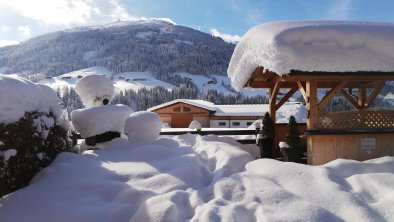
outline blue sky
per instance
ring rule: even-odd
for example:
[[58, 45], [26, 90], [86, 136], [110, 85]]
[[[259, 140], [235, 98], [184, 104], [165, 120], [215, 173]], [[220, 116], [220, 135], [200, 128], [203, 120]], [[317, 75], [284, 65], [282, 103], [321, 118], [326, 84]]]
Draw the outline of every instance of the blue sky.
[[394, 0], [127, 0], [0, 0], [0, 46], [17, 43], [42, 34], [77, 26], [84, 26], [104, 24], [120, 20], [125, 20], [147, 18], [169, 18], [177, 24], [191, 27], [209, 33], [220, 36], [230, 41], [239, 39], [249, 28], [261, 23], [282, 20], [319, 19], [342, 20], [366, 20], [394, 22]]

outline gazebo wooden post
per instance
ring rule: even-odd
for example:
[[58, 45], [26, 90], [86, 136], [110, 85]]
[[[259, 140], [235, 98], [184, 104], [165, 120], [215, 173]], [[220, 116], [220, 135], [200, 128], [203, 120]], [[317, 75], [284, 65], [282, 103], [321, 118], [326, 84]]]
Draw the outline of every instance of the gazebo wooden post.
[[367, 108], [366, 105], [366, 88], [364, 84], [361, 84], [360, 88], [358, 90], [358, 105], [362, 108]]
[[317, 81], [315, 80], [308, 80], [310, 81], [306, 81], [306, 87], [307, 107], [308, 111], [307, 128], [308, 130], [316, 128], [316, 123], [317, 125], [318, 119], [317, 92]]
[[269, 91], [270, 92], [269, 105], [269, 113], [274, 124], [276, 123], [276, 110], [275, 108], [276, 104], [276, 100], [279, 90], [281, 86], [281, 82], [279, 81], [277, 81], [274, 86], [275, 87], [271, 87]]

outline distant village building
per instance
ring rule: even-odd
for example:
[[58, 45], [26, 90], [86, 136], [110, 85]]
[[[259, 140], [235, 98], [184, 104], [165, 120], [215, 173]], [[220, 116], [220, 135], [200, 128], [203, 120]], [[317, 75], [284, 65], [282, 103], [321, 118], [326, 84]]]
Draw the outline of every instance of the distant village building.
[[[248, 104], [226, 105], [217, 105], [208, 101], [200, 100], [177, 99], [148, 109], [150, 111], [158, 113], [163, 123], [169, 127], [176, 128], [187, 128], [194, 119], [200, 122], [203, 128], [248, 128], [255, 120], [261, 120], [264, 115], [269, 109], [269, 104]], [[301, 134], [306, 133], [306, 120], [307, 114], [305, 106], [298, 102], [289, 102], [284, 104], [277, 114], [277, 118], [275, 126], [275, 143], [286, 140], [287, 128], [289, 117], [292, 115], [296, 117], [298, 124], [298, 128]], [[303, 138], [302, 143], [303, 144], [307, 143]]]
[[[148, 110], [159, 114], [162, 122], [168, 124], [168, 126], [175, 128], [187, 128], [192, 121], [195, 120], [199, 121], [204, 128], [247, 128], [256, 120], [261, 119], [268, 110], [268, 104], [251, 104], [223, 105], [219, 105], [203, 100], [198, 100], [178, 99], [153, 107]], [[298, 113], [300, 123], [304, 122], [306, 116], [306, 112], [302, 118], [302, 110], [306, 110], [301, 103], [295, 102], [294, 103], [285, 103], [281, 119], [277, 122], [287, 123], [288, 118], [291, 114]], [[289, 111], [288, 113], [284, 111]]]

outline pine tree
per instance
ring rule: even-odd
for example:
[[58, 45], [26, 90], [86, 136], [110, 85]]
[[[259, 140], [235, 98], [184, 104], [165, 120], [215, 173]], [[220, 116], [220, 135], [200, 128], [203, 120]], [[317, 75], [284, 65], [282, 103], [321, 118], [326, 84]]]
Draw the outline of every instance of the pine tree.
[[288, 125], [287, 126], [288, 132], [286, 138], [288, 145], [294, 148], [298, 148], [300, 145], [301, 140], [300, 139], [300, 133], [297, 126], [298, 125], [296, 121], [294, 116], [290, 116]]
[[266, 112], [262, 121], [262, 133], [263, 137], [270, 138], [274, 138], [274, 127], [273, 122], [269, 113], [267, 112]]

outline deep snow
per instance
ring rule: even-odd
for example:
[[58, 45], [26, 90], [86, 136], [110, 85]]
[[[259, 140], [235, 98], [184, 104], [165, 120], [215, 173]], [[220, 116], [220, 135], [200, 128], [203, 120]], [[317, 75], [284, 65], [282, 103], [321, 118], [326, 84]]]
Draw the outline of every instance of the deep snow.
[[0, 123], [8, 124], [11, 123], [16, 122], [24, 116], [26, 112], [31, 112], [35, 111], [48, 113], [52, 113], [58, 124], [59, 125], [63, 126], [63, 128], [68, 129], [69, 125], [66, 114], [60, 105], [61, 103], [56, 94], [52, 89], [44, 85], [34, 83], [15, 75], [6, 75], [0, 74]]
[[310, 166], [267, 159], [254, 160], [249, 154], [215, 136], [199, 136], [187, 134], [170, 138], [162, 137], [150, 143], [130, 143], [126, 138], [119, 138], [102, 144], [103, 150], [87, 151], [81, 155], [69, 153], [61, 153], [53, 163], [38, 174], [29, 186], [0, 199], [0, 217], [2, 222], [27, 221], [31, 222], [52, 221], [62, 222], [77, 221], [117, 221], [291, 221], [394, 221], [394, 157], [387, 157], [361, 162], [340, 159], [322, 166]]
[[358, 71], [394, 71], [394, 23], [388, 22], [367, 22], [345, 21], [287, 21], [285, 22], [276, 22], [266, 23], [256, 26], [247, 32], [242, 39], [237, 45], [232, 56], [228, 69], [228, 74], [235, 89], [240, 90], [248, 80], [255, 68], [261, 66], [280, 75], [289, 73], [292, 69], [304, 71], [330, 71], [335, 72]]

